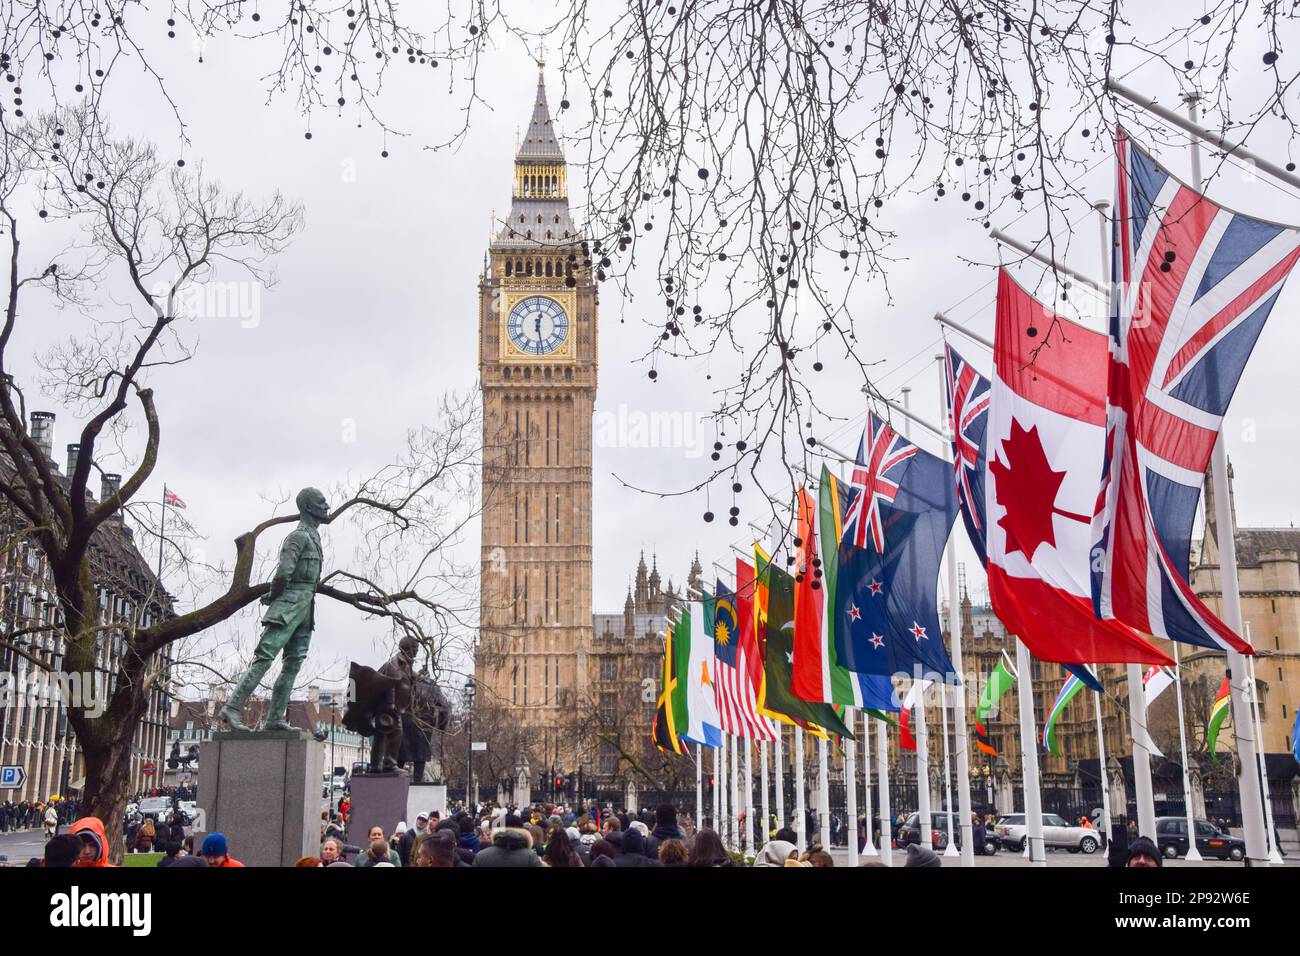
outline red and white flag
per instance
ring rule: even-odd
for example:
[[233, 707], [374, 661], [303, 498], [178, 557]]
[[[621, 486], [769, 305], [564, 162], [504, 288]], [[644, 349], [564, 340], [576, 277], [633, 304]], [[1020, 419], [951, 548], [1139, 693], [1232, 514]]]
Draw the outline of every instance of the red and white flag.
[[1001, 270], [998, 280], [995, 362], [986, 435], [988, 465], [985, 482], [989, 590], [994, 612], [1038, 659], [1071, 664], [1107, 662], [1172, 663], [1169, 658], [1126, 625], [1095, 619], [1091, 602], [1090, 564], [1091, 528], [1105, 439], [1106, 337], [1053, 314]]
[[164, 504], [169, 505], [175, 508], [183, 509], [187, 508], [186, 502], [173, 492], [164, 487]]

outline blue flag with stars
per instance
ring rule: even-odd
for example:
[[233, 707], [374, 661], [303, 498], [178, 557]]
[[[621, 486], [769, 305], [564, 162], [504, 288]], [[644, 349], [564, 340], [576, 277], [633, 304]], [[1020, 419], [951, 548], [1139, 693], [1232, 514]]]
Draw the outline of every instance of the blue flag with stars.
[[851, 502], [841, 544], [835, 601], [837, 658], [844, 667], [861, 674], [912, 674], [919, 662], [925, 675], [955, 683], [959, 682], [944, 645], [937, 608], [938, 576], [945, 546], [958, 512], [952, 465], [912, 444], [873, 414], [869, 414], [851, 481]]

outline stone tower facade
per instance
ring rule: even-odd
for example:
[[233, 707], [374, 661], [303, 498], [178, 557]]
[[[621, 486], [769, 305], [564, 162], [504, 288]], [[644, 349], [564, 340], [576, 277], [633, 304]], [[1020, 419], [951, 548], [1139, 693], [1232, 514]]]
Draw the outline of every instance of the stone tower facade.
[[535, 761], [563, 762], [565, 747], [556, 728], [587, 687], [592, 630], [592, 422], [597, 383], [597, 292], [584, 246], [570, 215], [565, 157], [555, 133], [540, 65], [532, 119], [514, 157], [511, 211], [495, 230], [480, 280], [479, 367], [483, 401], [483, 489], [480, 632], [475, 664], [477, 691], [475, 707], [495, 707], [517, 727]]

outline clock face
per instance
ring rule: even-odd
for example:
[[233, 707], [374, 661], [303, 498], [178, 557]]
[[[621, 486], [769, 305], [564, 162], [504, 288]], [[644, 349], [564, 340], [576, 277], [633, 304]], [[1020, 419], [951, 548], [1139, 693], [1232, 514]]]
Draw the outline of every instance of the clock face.
[[553, 299], [545, 296], [531, 296], [518, 302], [510, 312], [507, 329], [511, 341], [522, 352], [534, 355], [544, 355], [552, 353], [559, 349], [567, 337], [569, 325], [568, 317], [563, 307]]

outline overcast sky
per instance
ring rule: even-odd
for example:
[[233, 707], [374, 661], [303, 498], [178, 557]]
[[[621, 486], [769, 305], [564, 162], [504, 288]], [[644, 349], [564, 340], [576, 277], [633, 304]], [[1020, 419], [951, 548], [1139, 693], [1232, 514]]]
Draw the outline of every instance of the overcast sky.
[[[290, 98], [265, 96], [266, 51], [218, 39], [198, 64], [185, 36], [167, 41], [160, 12], [157, 39], [145, 37], [188, 124], [189, 146], [182, 150], [175, 123], [148, 82], [135, 82], [136, 95], [116, 98], [110, 115], [119, 130], [154, 139], [163, 153], [204, 160], [210, 175], [257, 198], [279, 189], [305, 206], [305, 228], [276, 264], [280, 282], [263, 296], [255, 328], [237, 319], [199, 320], [189, 330], [199, 345], [192, 363], [154, 374], [164, 443], [147, 496], [158, 499], [164, 482], [189, 502], [187, 517], [206, 538], [210, 558], [229, 557], [232, 537], [266, 515], [266, 497], [290, 495], [304, 484], [328, 485], [363, 475], [395, 457], [408, 430], [426, 422], [444, 391], [476, 389], [477, 280], [488, 238], [489, 215], [509, 208], [516, 129], [528, 124], [537, 73], [523, 45], [506, 40], [483, 62], [477, 85], [489, 108], [477, 107], [470, 133], [455, 152], [419, 148], [458, 124], [462, 97], [431, 71], [389, 78], [380, 106], [411, 138], [388, 137], [346, 108], [342, 116], [316, 114], [308, 141], [305, 122]], [[993, 271], [961, 260], [997, 261], [993, 245], [955, 202], [934, 203], [928, 194], [894, 202], [887, 225], [897, 231], [890, 306], [879, 287], [864, 283], [855, 295], [861, 347], [881, 362], [877, 382], [893, 394], [910, 385], [914, 409], [938, 420], [940, 330], [930, 317], [940, 309], [986, 334], [992, 329]], [[595, 611], [619, 611], [640, 551], [658, 554], [660, 573], [680, 583], [697, 548], [705, 563], [734, 564], [731, 543], [749, 544], [746, 530], [702, 522], [704, 494], [666, 501], [624, 490], [613, 474], [671, 490], [702, 474], [714, 435], [709, 425], [692, 448], [621, 447], [598, 428], [594, 468]], [[1293, 414], [1294, 357], [1300, 349], [1295, 282], [1283, 292], [1230, 410], [1226, 431], [1236, 474], [1237, 508], [1241, 525], [1288, 525], [1295, 516], [1294, 448], [1300, 433]], [[710, 373], [727, 361], [663, 364], [656, 384], [636, 362], [649, 343], [639, 321], [653, 292], [653, 269], [631, 280], [638, 299], [623, 300], [610, 285], [601, 290], [599, 416], [664, 411], [690, 418], [712, 406]], [[364, 625], [347, 608], [321, 607], [310, 669], [342, 680], [349, 656], [374, 663], [387, 651], [387, 630]], [[1236, 172], [1216, 181], [1212, 195], [1231, 206], [1281, 221], [1300, 222], [1300, 201], [1292, 192]], [[864, 407], [849, 366], [828, 355], [819, 397], [850, 422], [817, 426], [845, 451], [854, 449]], [[1100, 271], [1096, 221], [1084, 217], [1070, 250], [1070, 265], [1096, 276]], [[14, 353], [24, 359], [76, 319], [49, 314], [50, 322], [25, 329]], [[1261, 41], [1245, 36], [1239, 55], [1243, 96], [1257, 80]], [[1111, 198], [1111, 171], [1100, 146], [1085, 188], [1095, 199]], [[1266, 127], [1253, 145], [1285, 163], [1286, 141]], [[1166, 150], [1161, 156], [1180, 176], [1189, 174], [1186, 153]], [[55, 449], [74, 438], [74, 420], [60, 413]], [[974, 588], [983, 584], [974, 556], [964, 544], [960, 552]], [[963, 350], [986, 373], [991, 363], [986, 349], [964, 342]], [[759, 519], [761, 502], [741, 497], [743, 516]], [[1147, 91], [1173, 103], [1175, 89], [1156, 85]], [[257, 628], [247, 616], [238, 623], [247, 644]], [[724, 516], [730, 493], [712, 498], [713, 510]], [[1143, 67], [1125, 81], [1139, 87], [1152, 71]], [[1038, 229], [1033, 212], [1010, 231]], [[1017, 270], [1031, 285], [1039, 273], [1027, 265]], [[467, 558], [477, 551], [477, 528], [470, 533]], [[553, 105], [562, 79], [550, 71]], [[914, 430], [913, 438], [932, 451], [939, 447]], [[269, 553], [278, 546], [279, 530], [264, 541]]]

